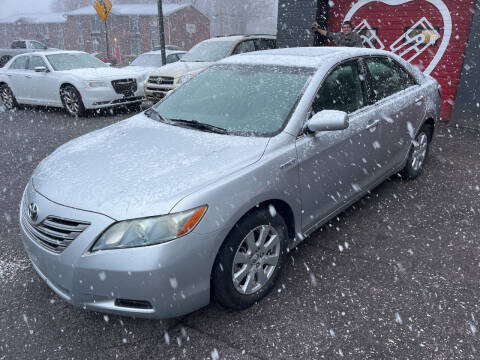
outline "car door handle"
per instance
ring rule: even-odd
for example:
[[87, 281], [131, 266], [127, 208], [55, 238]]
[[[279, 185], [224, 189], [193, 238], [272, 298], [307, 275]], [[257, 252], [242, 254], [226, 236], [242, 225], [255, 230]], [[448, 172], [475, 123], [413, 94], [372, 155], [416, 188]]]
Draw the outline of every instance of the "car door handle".
[[11, 74], [7, 74], [8, 77], [11, 77], [13, 75]]
[[25, 75], [26, 78], [31, 78], [33, 76], [29, 75]]
[[380, 123], [380, 119], [376, 119], [378, 120], [375, 120], [371, 122], [367, 125], [366, 129], [369, 129], [375, 127]]
[[280, 164], [280, 169], [284, 169], [289, 167], [295, 164], [297, 160], [295, 159], [297, 158], [290, 158], [289, 160], [281, 165]]
[[421, 96], [417, 98], [416, 97], [415, 102], [419, 102], [423, 100], [424, 98], [425, 97]]

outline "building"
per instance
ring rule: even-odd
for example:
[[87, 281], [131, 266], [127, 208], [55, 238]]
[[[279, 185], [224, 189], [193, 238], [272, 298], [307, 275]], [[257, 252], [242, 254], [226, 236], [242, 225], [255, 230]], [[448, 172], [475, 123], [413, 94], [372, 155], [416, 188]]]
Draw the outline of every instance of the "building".
[[442, 105], [441, 114], [442, 118], [448, 120], [454, 115], [457, 122], [460, 118], [469, 118], [473, 121], [480, 121], [480, 105], [471, 86], [479, 83], [479, 67], [477, 59], [479, 55], [478, 38], [480, 27], [480, 0], [406, 0], [402, 1], [372, 0], [353, 1], [349, 0], [279, 0], [278, 29], [278, 43], [280, 47], [311, 46], [319, 42], [310, 30], [312, 23], [316, 21], [323, 26], [327, 26], [330, 31], [340, 31], [343, 20], [352, 20], [356, 32], [360, 32], [365, 46], [394, 52], [426, 73], [431, 75], [438, 80], [442, 88]]
[[[111, 11], [107, 18], [110, 54], [120, 55], [122, 63], [128, 63], [141, 53], [152, 50], [154, 46], [158, 45], [158, 10], [156, 4], [124, 4], [113, 6]], [[177, 45], [187, 50], [197, 43], [208, 38], [210, 34], [210, 23], [208, 18], [189, 4], [165, 4], [163, 7], [165, 40], [167, 44]], [[105, 24], [100, 18], [92, 6], [87, 6], [67, 13], [67, 20], [65, 32], [65, 48], [70, 49], [76, 49], [88, 52], [106, 52]]]
[[[53, 14], [19, 15], [4, 19], [0, 19], [0, 47], [9, 47], [12, 41], [18, 39], [30, 39], [40, 41], [51, 47], [72, 50], [80, 50], [92, 53], [101, 53], [106, 55], [106, 44], [105, 25], [92, 6], [88, 6], [63, 14], [57, 13]], [[158, 10], [156, 4], [114, 4], [107, 20], [109, 51], [120, 63], [127, 64], [139, 54], [150, 50], [159, 44], [158, 25]], [[165, 43], [173, 45], [177, 45], [187, 50], [197, 43], [210, 37], [210, 20], [190, 4], [163, 4]]]
[[[240, 1], [236, 0], [189, 0], [195, 7], [209, 18], [211, 23], [211, 37], [233, 34], [276, 34], [277, 18], [278, 0], [244, 0]], [[163, 0], [163, 4], [170, 3], [180, 3], [185, 0]], [[143, 0], [147, 2], [153, 0]]]
[[64, 48], [64, 28], [68, 18], [64, 14], [58, 13], [51, 13], [49, 14], [42, 14], [18, 15], [7, 18], [0, 19], [0, 47], [9, 47], [12, 41], [19, 39], [29, 39], [39, 41], [50, 47]]

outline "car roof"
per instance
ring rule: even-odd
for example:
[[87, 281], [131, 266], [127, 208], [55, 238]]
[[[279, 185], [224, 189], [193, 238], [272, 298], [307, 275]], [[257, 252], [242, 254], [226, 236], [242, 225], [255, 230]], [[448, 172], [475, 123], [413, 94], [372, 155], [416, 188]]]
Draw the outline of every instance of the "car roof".
[[244, 35], [235, 35], [221, 36], [204, 40], [205, 41], [211, 42], [218, 41], [237, 41], [250, 38], [259, 38], [276, 39], [276, 36], [268, 34], [246, 34]]
[[80, 53], [84, 54], [87, 53], [82, 51], [66, 50], [55, 50], [54, 49], [50, 50], [38, 51], [31, 53], [25, 53], [20, 55], [47, 55], [65, 53], [69, 53], [76, 54]]
[[[186, 50], [172, 50], [166, 49], [166, 55], [174, 54], [181, 53], [179, 54], [186, 53]], [[161, 50], [154, 50], [138, 55], [151, 54], [160, 54], [161, 56]]]
[[318, 68], [328, 60], [338, 62], [350, 58], [358, 56], [377, 55], [387, 55], [391, 56], [391, 53], [381, 50], [363, 48], [341, 47], [304, 47], [302, 48], [285, 48], [251, 52], [233, 56], [220, 60], [219, 63], [231, 63], [275, 65], [280, 65], [300, 67], [309, 67]]

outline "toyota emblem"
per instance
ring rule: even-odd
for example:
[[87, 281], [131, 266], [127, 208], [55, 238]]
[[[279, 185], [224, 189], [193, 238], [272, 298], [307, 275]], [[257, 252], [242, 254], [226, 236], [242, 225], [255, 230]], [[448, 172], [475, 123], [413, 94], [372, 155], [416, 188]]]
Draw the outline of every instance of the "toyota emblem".
[[30, 203], [30, 204], [28, 207], [28, 215], [30, 219], [34, 222], [37, 220], [38, 216], [38, 208], [36, 204], [34, 203]]

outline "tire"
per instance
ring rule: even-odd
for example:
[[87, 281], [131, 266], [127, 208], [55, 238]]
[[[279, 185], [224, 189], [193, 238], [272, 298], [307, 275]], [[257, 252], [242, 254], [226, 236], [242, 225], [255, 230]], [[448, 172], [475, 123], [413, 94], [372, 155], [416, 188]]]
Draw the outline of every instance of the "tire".
[[217, 255], [212, 272], [212, 284], [215, 298], [223, 307], [239, 310], [250, 307], [268, 294], [274, 286], [284, 264], [288, 237], [287, 227], [283, 218], [277, 213], [273, 218], [267, 209], [261, 208], [250, 213], [238, 222], [224, 241]]
[[0, 68], [4, 66], [11, 58], [11, 56], [5, 55], [0, 58]]
[[429, 151], [429, 145], [431, 140], [432, 132], [430, 126], [426, 124], [423, 124], [412, 143], [409, 152], [406, 164], [404, 168], [400, 172], [401, 177], [409, 180], [417, 178], [421, 173]]
[[4, 84], [0, 86], [0, 96], [4, 105], [7, 109], [8, 110], [12, 110], [18, 107], [18, 104], [14, 95], [12, 91], [9, 87], [8, 85]]
[[60, 95], [62, 103], [64, 107], [68, 114], [72, 116], [79, 117], [85, 115], [85, 108], [83, 102], [79, 93], [72, 85], [64, 85], [60, 90]]
[[136, 112], [136, 113], [141, 111], [141, 108], [142, 102], [138, 102], [136, 103], [128, 104], [127, 106], [127, 110], [130, 112]]

